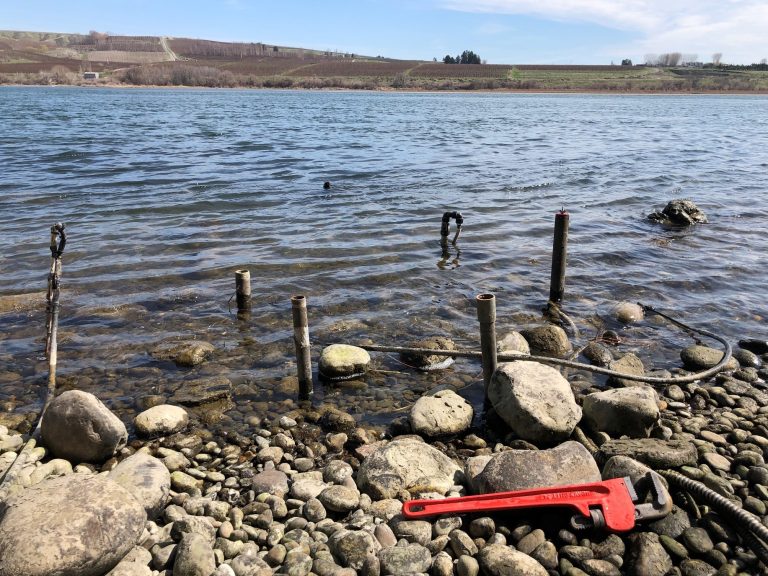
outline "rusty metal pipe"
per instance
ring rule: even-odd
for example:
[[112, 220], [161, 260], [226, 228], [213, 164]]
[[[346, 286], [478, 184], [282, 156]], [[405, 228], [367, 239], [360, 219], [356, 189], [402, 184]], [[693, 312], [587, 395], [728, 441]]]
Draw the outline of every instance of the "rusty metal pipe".
[[496, 312], [495, 295], [487, 293], [485, 294], [480, 294], [476, 297], [477, 307], [477, 314], [480, 325], [480, 344], [482, 360], [484, 387], [484, 397], [487, 402], [488, 399], [488, 389], [492, 375], [497, 366], [497, 349], [495, 325], [496, 319]]
[[307, 301], [305, 295], [296, 295], [291, 298], [293, 326], [294, 330], [294, 341], [297, 361], [297, 365], [299, 388], [299, 400], [307, 400], [313, 395], [313, 384], [308, 321], [307, 312]]
[[245, 311], [250, 309], [251, 305], [251, 293], [250, 272], [246, 269], [235, 270], [236, 288], [236, 298], [238, 311]]

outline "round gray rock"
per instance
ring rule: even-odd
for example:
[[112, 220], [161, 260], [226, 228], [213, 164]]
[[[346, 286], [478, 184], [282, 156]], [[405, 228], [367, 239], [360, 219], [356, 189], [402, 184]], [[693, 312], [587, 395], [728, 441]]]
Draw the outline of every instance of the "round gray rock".
[[162, 512], [168, 502], [171, 482], [170, 473], [161, 460], [143, 452], [138, 452], [119, 463], [107, 476], [130, 492], [143, 505], [149, 519], [155, 518]]
[[146, 518], [145, 510], [130, 492], [104, 476], [74, 474], [44, 481], [10, 497], [4, 505], [5, 510], [0, 521], [0, 576], [101, 576], [115, 566], [134, 546], [144, 529]]
[[409, 544], [405, 546], [396, 546], [382, 549], [379, 553], [382, 575], [397, 575], [413, 573], [425, 573], [429, 569], [432, 559], [429, 550], [423, 546], [418, 544]]
[[530, 353], [534, 355], [540, 355], [554, 357], [562, 357], [571, 352], [572, 348], [571, 344], [565, 332], [561, 327], [550, 324], [520, 331], [522, 335], [529, 345]]
[[366, 371], [371, 360], [368, 352], [361, 348], [349, 345], [341, 344], [333, 344], [323, 349], [318, 364], [319, 372], [324, 376], [330, 379], [346, 379], [361, 375]]
[[644, 310], [640, 305], [630, 302], [619, 302], [612, 311], [616, 320], [624, 324], [629, 324], [641, 321], [644, 317]]
[[173, 569], [173, 576], [210, 576], [216, 568], [214, 551], [209, 541], [202, 535], [195, 533], [185, 533], [182, 538], [176, 549], [176, 554]]
[[586, 423], [594, 430], [605, 432], [612, 436], [627, 435], [631, 437], [647, 437], [651, 429], [658, 421], [660, 414], [657, 395], [654, 389], [646, 386], [638, 386], [629, 388], [611, 389], [587, 395], [583, 402], [583, 412]]
[[128, 436], [126, 428], [122, 421], [115, 415], [93, 394], [77, 390], [71, 390], [61, 394], [52, 401], [45, 413], [41, 428], [43, 443], [54, 456], [69, 460], [74, 463], [85, 462], [103, 462], [126, 444]]
[[530, 347], [528, 343], [521, 333], [516, 331], [511, 331], [503, 336], [497, 343], [497, 350], [499, 353], [512, 352], [517, 352], [525, 354], [530, 354]]
[[[724, 353], [719, 350], [705, 346], [693, 345], [682, 350], [680, 354], [681, 358], [686, 369], [695, 371], [708, 369], [714, 367], [723, 357]], [[739, 368], [738, 361], [733, 357], [726, 363], [725, 370], [735, 370]]]
[[547, 570], [537, 561], [533, 558], [508, 546], [497, 544], [493, 544], [483, 547], [478, 556], [479, 563], [483, 573], [489, 576], [548, 576]]
[[170, 435], [181, 431], [185, 429], [189, 422], [189, 417], [187, 411], [182, 407], [164, 404], [152, 407], [142, 412], [135, 417], [134, 424], [137, 434], [150, 437]]
[[470, 427], [473, 415], [472, 406], [463, 398], [452, 390], [441, 390], [433, 395], [420, 397], [412, 408], [409, 416], [412, 429], [416, 433], [431, 437], [452, 434], [457, 434], [466, 430]]
[[492, 377], [489, 385], [488, 396], [495, 411], [519, 437], [534, 443], [550, 444], [568, 438], [582, 417], [582, 411], [576, 402], [569, 382], [555, 369], [536, 362], [518, 361], [499, 364]]
[[463, 474], [461, 468], [443, 453], [431, 446], [421, 441], [406, 438], [393, 441], [376, 449], [362, 462], [357, 475], [357, 483], [360, 490], [366, 492], [377, 500], [395, 498], [404, 490], [413, 493], [437, 492], [445, 495], [455, 484], [460, 483]]
[[474, 478], [474, 484], [481, 493], [501, 492], [541, 487], [596, 482], [601, 480], [600, 471], [594, 459], [582, 444], [574, 441], [568, 441], [550, 450], [509, 450], [494, 455], [482, 471]]

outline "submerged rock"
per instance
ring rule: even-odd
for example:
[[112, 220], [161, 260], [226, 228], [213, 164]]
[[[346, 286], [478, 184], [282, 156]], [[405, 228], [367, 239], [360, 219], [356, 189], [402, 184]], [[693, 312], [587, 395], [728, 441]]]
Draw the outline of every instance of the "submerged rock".
[[595, 460], [581, 443], [568, 441], [556, 447], [546, 450], [508, 450], [493, 456], [478, 475], [474, 479], [473, 483], [481, 493], [501, 492], [548, 486], [558, 486], [601, 481], [600, 471]]
[[177, 389], [169, 400], [175, 403], [187, 406], [196, 406], [216, 401], [230, 399], [232, 388], [232, 384], [230, 380], [223, 376], [215, 376], [213, 377], [184, 381]]
[[63, 393], [53, 400], [46, 411], [41, 426], [43, 444], [56, 456], [75, 462], [103, 462], [126, 444], [128, 436], [126, 428], [122, 421], [114, 414], [93, 394], [77, 390], [71, 390]]
[[531, 442], [551, 443], [568, 438], [581, 418], [582, 412], [576, 401], [569, 382], [555, 369], [536, 362], [524, 361], [499, 364], [492, 377], [488, 390], [488, 397], [496, 412], [504, 421], [520, 438]]
[[[453, 364], [454, 360], [452, 357], [440, 355], [430, 355], [419, 353], [402, 352], [400, 356], [402, 361], [406, 364], [422, 371], [429, 371], [443, 369]], [[422, 348], [436, 350], [455, 350], [455, 343], [451, 340], [440, 336], [436, 336], [410, 343], [408, 347], [417, 348]]]
[[473, 408], [467, 401], [452, 390], [441, 390], [432, 395], [424, 396], [419, 399], [412, 408], [409, 415], [412, 430], [416, 433], [431, 437], [461, 433], [470, 427], [473, 415]]
[[183, 367], [191, 367], [200, 364], [215, 351], [215, 347], [211, 343], [204, 341], [191, 340], [189, 341], [166, 343], [162, 344], [152, 351], [151, 355], [159, 360], [170, 360]]
[[644, 310], [640, 305], [630, 302], [622, 302], [617, 304], [613, 311], [616, 320], [624, 324], [629, 324], [640, 321], [644, 318]]
[[324, 348], [318, 362], [318, 369], [321, 375], [332, 380], [339, 379], [348, 379], [364, 374], [368, 368], [371, 360], [369, 353], [364, 349], [354, 346], [343, 344], [333, 344]]
[[0, 576], [102, 576], [118, 563], [134, 545], [144, 529], [146, 517], [143, 507], [128, 491], [104, 476], [73, 474], [58, 478], [47, 480], [10, 497], [4, 504], [4, 511], [0, 521]]
[[690, 200], [686, 199], [676, 199], [669, 202], [661, 212], [656, 212], [649, 214], [648, 218], [655, 221], [668, 224], [681, 225], [685, 226], [697, 223], [708, 223], [706, 215]]
[[404, 438], [393, 441], [375, 450], [362, 462], [357, 475], [357, 483], [359, 488], [376, 499], [396, 498], [404, 492], [414, 494], [430, 492], [445, 494], [456, 484], [460, 483], [462, 472], [461, 468], [443, 453], [422, 441]]

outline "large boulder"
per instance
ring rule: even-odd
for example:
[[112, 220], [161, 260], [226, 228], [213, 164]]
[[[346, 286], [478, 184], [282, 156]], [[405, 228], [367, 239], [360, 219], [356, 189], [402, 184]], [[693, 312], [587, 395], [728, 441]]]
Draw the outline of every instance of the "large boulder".
[[416, 433], [431, 437], [461, 433], [470, 427], [473, 415], [473, 408], [467, 401], [452, 390], [441, 390], [432, 395], [424, 396], [417, 400], [410, 412], [409, 418], [412, 430]]
[[572, 441], [568, 441], [556, 447], [546, 450], [509, 450], [494, 455], [482, 471], [474, 479], [474, 484], [480, 493], [502, 492], [550, 486], [558, 486], [601, 481], [600, 471], [594, 459], [582, 444]]
[[103, 462], [126, 444], [128, 436], [127, 430], [123, 422], [115, 415], [97, 398], [93, 394], [77, 390], [65, 391], [53, 400], [46, 411], [42, 423], [41, 430], [43, 443], [54, 456], [67, 459], [73, 462]]
[[646, 386], [634, 386], [636, 387], [612, 389], [590, 394], [585, 397], [583, 403], [584, 420], [593, 430], [605, 432], [611, 436], [647, 437], [651, 429], [658, 421], [660, 414], [657, 395], [654, 389]]
[[360, 490], [366, 492], [376, 500], [399, 497], [404, 491], [412, 494], [429, 493], [446, 494], [453, 486], [460, 483], [463, 474], [461, 468], [443, 453], [422, 441], [407, 438], [392, 441], [376, 449], [362, 462], [357, 475], [357, 483]]
[[567, 335], [561, 327], [551, 324], [522, 330], [521, 334], [528, 343], [531, 355], [536, 355], [552, 357], [562, 357], [568, 354], [572, 351], [572, 347]]
[[170, 473], [162, 461], [144, 452], [138, 452], [119, 463], [109, 474], [109, 478], [116, 482], [131, 493], [143, 506], [150, 520], [156, 517], [163, 511], [168, 501], [171, 483]]
[[170, 435], [185, 429], [189, 422], [189, 417], [187, 412], [183, 407], [163, 404], [149, 408], [137, 415], [134, 421], [134, 424], [137, 434], [149, 437]]
[[318, 369], [321, 375], [329, 379], [336, 380], [341, 380], [350, 379], [361, 375], [365, 373], [370, 363], [371, 359], [369, 353], [365, 350], [359, 347], [342, 344], [333, 344], [323, 349], [318, 364]]
[[0, 576], [101, 576], [110, 570], [134, 547], [145, 526], [146, 516], [144, 509], [132, 494], [105, 476], [73, 474], [44, 481], [12, 496], [1, 506], [0, 515]]
[[488, 397], [495, 411], [520, 438], [536, 443], [550, 444], [568, 438], [583, 415], [581, 409], [577, 404], [569, 383], [556, 369], [535, 362], [525, 361], [516, 361], [511, 363], [501, 363], [494, 372], [488, 388]]

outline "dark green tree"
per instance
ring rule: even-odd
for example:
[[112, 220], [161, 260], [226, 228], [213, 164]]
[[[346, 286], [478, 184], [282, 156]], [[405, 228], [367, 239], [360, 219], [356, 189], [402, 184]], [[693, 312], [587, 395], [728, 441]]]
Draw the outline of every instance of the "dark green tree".
[[446, 55], [443, 59], [443, 62], [447, 64], [452, 64], [456, 63], [455, 59], [451, 56], [450, 55]]
[[623, 59], [621, 63], [622, 66], [632, 66], [632, 62], [631, 59]]

